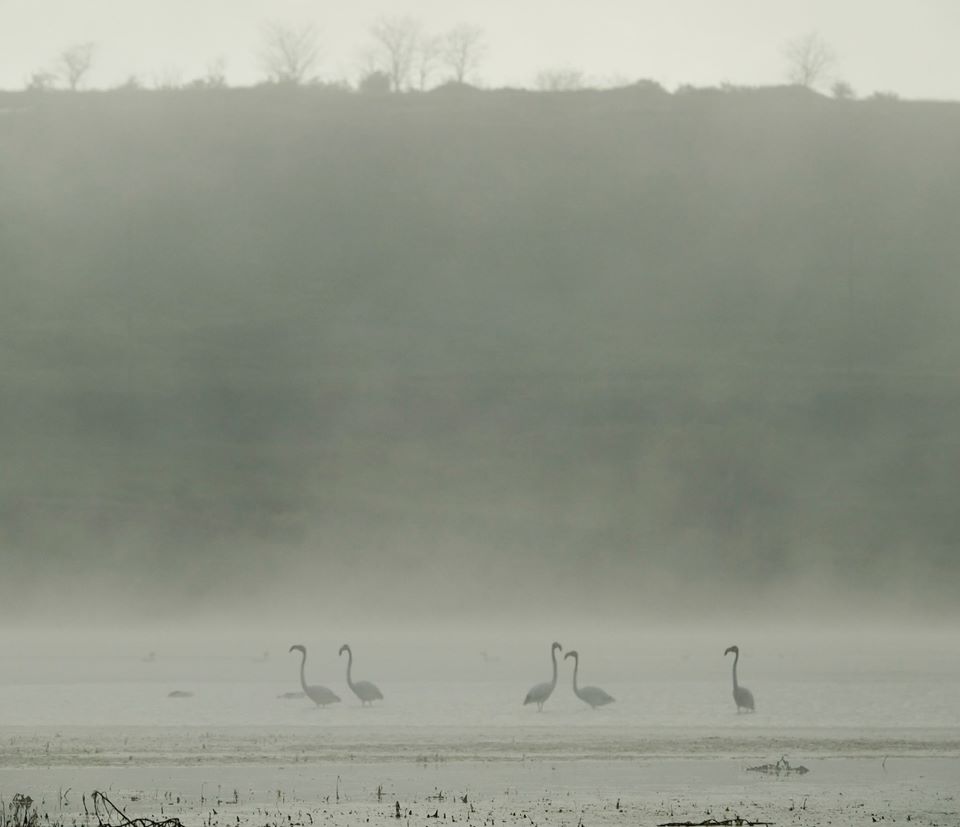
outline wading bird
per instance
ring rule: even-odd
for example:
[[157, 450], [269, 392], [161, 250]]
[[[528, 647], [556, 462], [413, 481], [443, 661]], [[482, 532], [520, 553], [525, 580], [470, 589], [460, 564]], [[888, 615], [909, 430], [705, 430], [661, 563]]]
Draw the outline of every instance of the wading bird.
[[726, 655], [732, 652], [735, 654], [732, 671], [733, 683], [733, 696], [739, 713], [743, 710], [753, 712], [755, 708], [753, 695], [750, 690], [738, 684], [737, 673], [737, 668], [739, 657], [739, 649], [736, 644], [727, 648], [724, 653]]
[[307, 685], [305, 678], [305, 665], [307, 654], [305, 646], [301, 645], [294, 645], [289, 648], [289, 652], [298, 651], [302, 653], [302, 657], [300, 671], [300, 679], [304, 694], [312, 700], [318, 706], [325, 706], [329, 704], [335, 703], [341, 700], [336, 694], [326, 687], [317, 685]]
[[352, 668], [352, 650], [348, 644], [344, 644], [339, 651], [341, 657], [344, 652], [348, 652], [348, 658], [347, 673], [346, 677], [348, 686], [352, 691], [361, 701], [361, 705], [372, 705], [373, 701], [384, 699], [381, 691], [372, 683], [368, 681], [359, 681], [354, 683], [351, 676]]
[[543, 705], [550, 697], [557, 683], [557, 666], [556, 651], [562, 650], [562, 646], [558, 642], [554, 642], [551, 647], [551, 654], [553, 673], [551, 681], [538, 684], [531, 688], [524, 701], [524, 705], [536, 703], [539, 711], [542, 711]]
[[573, 675], [573, 690], [575, 695], [594, 709], [613, 702], [615, 699], [599, 687], [591, 686], [583, 687], [582, 689], [577, 687], [577, 680], [579, 664], [579, 658], [577, 650], [569, 650], [564, 657], [565, 659], [573, 657], [575, 663]]

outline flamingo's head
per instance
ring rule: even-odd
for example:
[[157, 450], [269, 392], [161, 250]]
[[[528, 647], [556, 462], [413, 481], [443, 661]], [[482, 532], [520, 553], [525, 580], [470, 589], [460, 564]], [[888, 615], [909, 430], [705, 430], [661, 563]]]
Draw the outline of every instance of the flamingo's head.
[[564, 656], [564, 660], [565, 659], [573, 657], [573, 658], [578, 659], [578, 652], [575, 650], [568, 650]]
[[562, 645], [558, 642], [554, 641], [552, 645], [551, 650], [552, 652], [556, 650], [562, 651]]
[[737, 645], [732, 645], [725, 650], [724, 655], [726, 655], [730, 653], [739, 654], [739, 649]]
[[306, 650], [304, 645], [296, 644], [290, 647], [289, 652], [298, 651], [306, 655]]
[[345, 652], [351, 653], [349, 652], [351, 652], [350, 648], [348, 644], [343, 644], [340, 649], [338, 654], [341, 655]]

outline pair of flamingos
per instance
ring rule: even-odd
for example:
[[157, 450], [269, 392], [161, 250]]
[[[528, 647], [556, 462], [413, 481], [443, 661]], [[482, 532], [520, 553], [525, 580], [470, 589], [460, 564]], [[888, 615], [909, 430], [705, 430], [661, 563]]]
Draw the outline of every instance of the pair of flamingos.
[[[574, 658], [573, 685], [574, 694], [592, 708], [596, 708], [613, 702], [614, 698], [599, 687], [589, 686], [580, 688], [577, 683], [579, 664], [579, 656], [577, 650], [569, 650], [563, 658]], [[553, 673], [551, 681], [538, 684], [531, 688], [524, 701], [524, 705], [537, 703], [538, 711], [542, 711], [543, 705], [549, 698], [556, 687], [558, 674], [558, 667], [556, 655], [557, 651], [562, 651], [562, 645], [555, 641], [551, 647], [551, 654]]]
[[[306, 646], [301, 645], [292, 645], [289, 652], [298, 651], [302, 654], [300, 673], [301, 684], [305, 694], [319, 706], [324, 706], [341, 701], [339, 697], [327, 687], [316, 685], [307, 685], [305, 678], [305, 664], [307, 656]], [[341, 656], [345, 651], [348, 655], [348, 660], [346, 677], [349, 688], [360, 699], [363, 706], [370, 705], [376, 700], [382, 700], [383, 696], [379, 689], [372, 683], [368, 681], [361, 681], [353, 682], [352, 677], [352, 651], [349, 645], [345, 644], [338, 650]]]
[[[601, 688], [591, 686], [578, 688], [577, 681], [579, 662], [578, 653], [574, 650], [566, 652], [565, 659], [573, 656], [575, 663], [573, 678], [573, 690], [578, 697], [593, 708], [607, 704], [615, 700]], [[524, 704], [537, 703], [538, 711], [542, 711], [544, 703], [548, 700], [556, 686], [557, 680], [557, 664], [556, 653], [563, 648], [557, 641], [551, 645], [551, 655], [553, 670], [552, 681], [535, 685], [527, 694]], [[749, 689], [739, 685], [737, 677], [737, 668], [739, 657], [739, 648], [735, 645], [727, 648], [724, 654], [735, 653], [732, 672], [733, 680], [733, 695], [738, 712], [745, 711], [753, 712], [755, 707], [753, 696]]]

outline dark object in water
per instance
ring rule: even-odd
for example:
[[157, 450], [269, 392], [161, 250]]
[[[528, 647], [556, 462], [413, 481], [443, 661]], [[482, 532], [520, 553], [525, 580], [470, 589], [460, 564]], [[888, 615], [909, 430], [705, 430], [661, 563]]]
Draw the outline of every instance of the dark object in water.
[[291, 691], [289, 692], [284, 692], [277, 696], [278, 698], [287, 700], [298, 699], [305, 697], [304, 693], [301, 691]]
[[178, 690], [174, 690], [169, 693], [167, 697], [170, 698], [188, 698], [193, 697], [193, 693], [188, 691]]
[[767, 774], [777, 775], [798, 774], [803, 775], [810, 771], [804, 765], [792, 766], [785, 757], [781, 757], [775, 764], [765, 764], [747, 768], [747, 771], [759, 772]]
[[[97, 820], [99, 827], [185, 827], [178, 818], [173, 817], [162, 820], [156, 820], [146, 817], [142, 817], [131, 819], [101, 792], [95, 790], [92, 794], [93, 812]], [[86, 811], [86, 796], [84, 796], [84, 807]]]
[[772, 822], [760, 821], [752, 821], [739, 817], [724, 820], [708, 819], [698, 822], [670, 822], [658, 824], [657, 827], [755, 827], [758, 825], [764, 825], [768, 827], [773, 824]]

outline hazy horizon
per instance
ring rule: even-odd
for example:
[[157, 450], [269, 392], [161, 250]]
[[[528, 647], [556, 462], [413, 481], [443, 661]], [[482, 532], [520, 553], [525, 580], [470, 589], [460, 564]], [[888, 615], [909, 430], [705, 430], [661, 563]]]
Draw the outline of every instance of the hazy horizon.
[[369, 27], [380, 17], [406, 15], [420, 19], [425, 31], [439, 33], [465, 21], [483, 28], [489, 49], [473, 80], [486, 87], [532, 86], [539, 71], [566, 68], [581, 70], [590, 83], [608, 85], [648, 78], [667, 86], [774, 85], [785, 82], [784, 43], [808, 32], [816, 30], [838, 55], [829, 79], [847, 81], [859, 95], [890, 91], [909, 99], [960, 99], [960, 60], [952, 43], [960, 25], [960, 8], [949, 0], [900, 1], [877, 4], [865, 0], [759, 3], [743, 0], [719, 4], [705, 0], [651, 0], [636, 3], [608, 0], [585, 6], [499, 0], [483, 3], [414, 0], [401, 6], [386, 0], [366, 0], [344, 5], [326, 5], [304, 0], [126, 0], [2, 0], [0, 10], [0, 88], [21, 88], [32, 73], [52, 66], [60, 52], [72, 44], [94, 41], [97, 56], [86, 84], [95, 88], [115, 86], [135, 74], [146, 84], [188, 81], [203, 74], [210, 62], [222, 58], [229, 83], [249, 86], [265, 77], [258, 58], [264, 22], [317, 26], [323, 50], [317, 73], [323, 80], [357, 82], [370, 47]]

